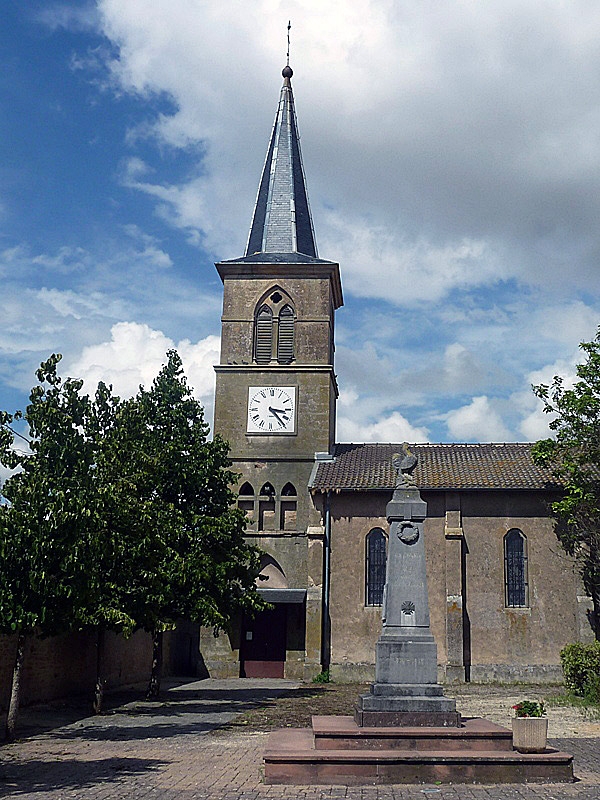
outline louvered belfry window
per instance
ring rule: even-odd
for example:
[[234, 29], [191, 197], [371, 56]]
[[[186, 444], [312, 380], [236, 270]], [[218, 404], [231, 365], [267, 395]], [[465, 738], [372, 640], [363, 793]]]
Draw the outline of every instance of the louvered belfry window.
[[295, 359], [295, 313], [292, 300], [283, 290], [274, 286], [264, 298], [259, 301], [255, 318], [254, 347], [254, 361], [259, 364], [267, 364], [274, 360], [281, 364], [289, 364]]
[[255, 342], [255, 359], [257, 363], [269, 363], [272, 357], [273, 339], [273, 314], [271, 309], [267, 305], [263, 305], [259, 310], [256, 319]]
[[289, 305], [285, 305], [281, 310], [279, 314], [277, 355], [277, 361], [282, 364], [288, 364], [294, 359], [294, 313], [292, 309]]
[[505, 601], [506, 607], [528, 607], [528, 590], [527, 565], [526, 538], [520, 530], [512, 529], [504, 536], [505, 578]]
[[383, 595], [386, 577], [386, 538], [382, 528], [373, 528], [366, 537], [366, 581], [365, 604], [368, 606], [381, 606], [383, 603]]

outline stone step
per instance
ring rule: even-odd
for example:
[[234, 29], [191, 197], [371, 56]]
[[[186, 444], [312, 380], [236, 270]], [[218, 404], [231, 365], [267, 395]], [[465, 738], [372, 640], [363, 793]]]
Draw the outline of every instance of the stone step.
[[265, 783], [270, 784], [313, 785], [353, 785], [429, 783], [518, 783], [535, 782], [548, 783], [573, 781], [572, 755], [550, 748], [541, 754], [523, 754], [513, 751], [467, 749], [451, 750], [446, 747], [447, 739], [438, 740], [438, 749], [409, 750], [396, 748], [368, 749], [315, 749], [313, 731], [309, 729], [286, 729], [275, 731], [270, 735], [264, 757], [265, 767]]
[[390, 749], [426, 751], [443, 749], [448, 751], [467, 750], [500, 751], [512, 751], [512, 732], [503, 727], [479, 718], [463, 718], [461, 727], [359, 727], [351, 716], [312, 716], [312, 730], [314, 737], [314, 747], [318, 750], [351, 750]]

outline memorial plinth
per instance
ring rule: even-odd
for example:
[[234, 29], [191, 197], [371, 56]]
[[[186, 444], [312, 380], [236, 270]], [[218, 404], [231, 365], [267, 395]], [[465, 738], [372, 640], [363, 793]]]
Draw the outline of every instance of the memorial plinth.
[[[387, 505], [386, 514], [390, 527], [386, 579], [382, 616], [382, 631], [376, 646], [376, 676], [369, 693], [359, 696], [355, 713], [355, 722], [361, 727], [425, 726], [438, 727], [457, 727], [460, 723], [460, 716], [456, 711], [455, 701], [445, 697], [437, 679], [437, 647], [430, 630], [429, 610], [423, 528], [427, 513], [427, 508], [408, 470], [399, 471], [399, 479], [391, 501]], [[407, 451], [403, 460], [410, 466], [410, 455]]]

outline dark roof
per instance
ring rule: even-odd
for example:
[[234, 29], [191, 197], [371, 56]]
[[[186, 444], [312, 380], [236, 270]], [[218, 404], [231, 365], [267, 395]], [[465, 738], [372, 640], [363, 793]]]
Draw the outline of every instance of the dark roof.
[[284, 84], [281, 90], [280, 100], [260, 182], [245, 256], [266, 252], [300, 253], [313, 258], [318, 258], [303, 168], [290, 74], [284, 72]]
[[[537, 489], [558, 488], [548, 469], [534, 465], [531, 458], [531, 443], [488, 444], [453, 444], [417, 444], [409, 446], [419, 460], [414, 475], [418, 487], [424, 489]], [[334, 460], [329, 462], [318, 462], [316, 473], [310, 487], [313, 492], [387, 489], [393, 489], [396, 482], [396, 473], [391, 462], [393, 454], [400, 452], [402, 444], [336, 444], [334, 452]]]
[[279, 264], [329, 264], [336, 263], [327, 260], [318, 258], [300, 253], [292, 252], [285, 253], [265, 252], [258, 252], [237, 258], [226, 260], [220, 263], [255, 263], [266, 264], [270, 263]]

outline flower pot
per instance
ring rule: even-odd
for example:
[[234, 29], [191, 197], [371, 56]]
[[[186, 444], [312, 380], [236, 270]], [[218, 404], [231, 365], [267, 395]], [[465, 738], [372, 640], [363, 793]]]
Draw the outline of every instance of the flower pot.
[[547, 717], [512, 717], [513, 748], [523, 753], [542, 753], [546, 750], [548, 721]]

